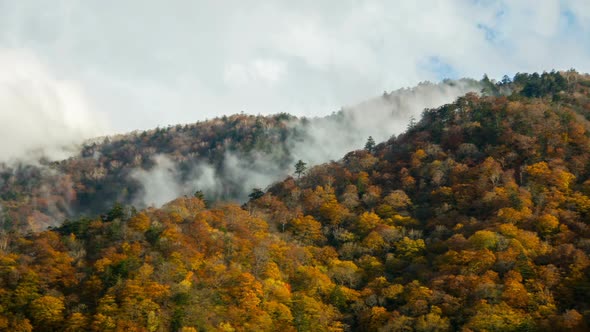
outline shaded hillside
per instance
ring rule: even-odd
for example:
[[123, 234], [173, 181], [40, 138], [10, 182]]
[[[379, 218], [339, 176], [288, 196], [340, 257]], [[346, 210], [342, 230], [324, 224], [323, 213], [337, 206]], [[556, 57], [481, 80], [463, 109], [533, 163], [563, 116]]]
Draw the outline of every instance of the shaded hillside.
[[0, 218], [4, 229], [39, 230], [60, 224], [64, 219], [81, 215], [96, 215], [112, 207], [115, 202], [142, 208], [152, 205], [158, 206], [178, 196], [192, 195], [200, 189], [209, 200], [246, 200], [249, 192], [255, 187], [262, 188], [292, 173], [295, 161], [302, 159], [311, 165], [341, 158], [348, 151], [361, 147], [368, 136], [372, 135], [379, 140], [385, 140], [395, 133], [401, 132], [410, 117], [420, 112], [426, 107], [436, 106], [451, 101], [467, 92], [479, 90], [479, 83], [472, 80], [458, 80], [436, 84], [424, 83], [411, 89], [398, 90], [341, 111], [325, 118], [301, 119], [285, 114], [270, 116], [234, 115], [188, 125], [180, 125], [106, 138], [83, 146], [79, 155], [59, 162], [42, 161], [41, 165], [13, 164], [0, 165]]
[[[20, 228], [29, 226], [33, 229], [47, 225], [55, 225], [74, 213], [88, 213], [93, 215], [109, 209], [116, 201], [141, 205], [142, 183], [133, 177], [135, 170], [156, 168], [159, 156], [174, 161], [173, 170], [162, 169], [164, 175], [168, 172], [179, 178], [174, 181], [186, 181], [188, 177], [194, 176], [194, 167], [200, 163], [220, 168], [226, 152], [254, 158], [253, 152], [283, 151], [275, 161], [280, 164], [290, 162], [285, 137], [296, 135], [289, 124], [296, 119], [285, 114], [267, 117], [259, 116], [236, 115], [190, 125], [161, 128], [155, 130], [105, 138], [102, 142], [88, 143], [83, 146], [80, 155], [60, 162], [47, 162], [40, 166], [26, 165], [10, 166], [5, 165], [1, 172], [0, 192], [1, 204], [9, 212], [6, 223], [13, 223]], [[219, 197], [231, 197], [238, 194], [232, 191], [232, 182], [229, 178], [226, 186], [220, 189]], [[196, 182], [186, 193], [198, 191]], [[22, 220], [23, 216], [29, 217], [29, 220]]]
[[582, 331], [590, 329], [590, 253], [588, 160], [590, 156], [590, 78], [570, 72], [562, 74], [528, 75], [487, 86], [491, 95], [508, 86], [513, 92], [510, 96], [478, 96], [472, 93], [440, 108], [425, 110], [420, 121], [411, 125], [407, 132], [377, 146], [348, 153], [342, 160], [312, 167], [299, 179], [287, 178], [241, 207], [233, 204], [207, 204], [200, 198], [179, 198], [158, 209], [152, 208], [137, 212], [117, 206], [101, 218], [70, 221], [59, 228], [25, 237], [4, 234], [0, 242], [0, 327], [11, 330], [61, 330], [240, 331]]

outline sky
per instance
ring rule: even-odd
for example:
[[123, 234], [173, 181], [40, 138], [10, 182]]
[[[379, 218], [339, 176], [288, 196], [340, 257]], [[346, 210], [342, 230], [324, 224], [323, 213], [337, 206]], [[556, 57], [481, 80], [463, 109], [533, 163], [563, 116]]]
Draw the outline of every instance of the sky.
[[[485, 72], [494, 79], [520, 72], [576, 69], [582, 72], [590, 72], [590, 0], [495, 1], [491, 0], [371, 1], [346, 0], [330, 1], [226, 1], [170, 0], [166, 1], [58, 0], [50, 1], [0, 0], [0, 143], [37, 136], [26, 146], [30, 148], [49, 138], [65, 142], [81, 135], [86, 137], [198, 121], [221, 115], [238, 113], [267, 114], [287, 112], [297, 115], [321, 116], [387, 91], [415, 85], [420, 82], [463, 77], [481, 78]], [[10, 153], [10, 144], [0, 144], [0, 154]]]

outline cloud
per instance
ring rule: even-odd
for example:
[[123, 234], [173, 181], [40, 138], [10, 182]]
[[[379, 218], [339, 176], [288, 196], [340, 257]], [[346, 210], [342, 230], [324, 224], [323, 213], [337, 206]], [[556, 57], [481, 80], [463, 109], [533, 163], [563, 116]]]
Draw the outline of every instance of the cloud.
[[296, 3], [285, 1], [223, 1], [214, 3], [202, 1], [178, 1], [163, 2], [131, 0], [126, 2], [58, 1], [47, 3], [25, 0], [16, 2], [0, 2], [0, 47], [7, 49], [25, 49], [38, 56], [58, 77], [66, 77], [84, 90], [90, 106], [114, 120], [112, 130], [123, 131], [189, 122], [242, 111], [265, 114], [283, 112], [309, 116], [323, 115], [386, 90], [415, 85], [424, 80], [437, 81], [447, 76], [480, 78], [485, 73], [496, 78], [517, 72], [575, 68], [590, 72], [590, 41], [586, 38], [590, 28], [587, 0], [543, 0], [531, 6], [529, 1], [465, 0], [409, 2], [373, 1], [300, 1]]
[[12, 50], [0, 49], [0, 161], [9, 161], [19, 159], [33, 159], [40, 156], [46, 156], [53, 159], [60, 159], [71, 153], [73, 143], [81, 143], [83, 139], [96, 136], [104, 132], [105, 124], [93, 114], [82, 89], [74, 82], [58, 78], [46, 68], [44, 64], [32, 54], [24, 50]]
[[231, 86], [236, 85], [240, 87], [243, 87], [249, 84], [260, 82], [264, 84], [272, 84], [280, 80], [285, 73], [286, 67], [283, 62], [271, 59], [258, 59], [246, 64], [232, 64], [228, 65], [224, 73], [224, 79], [226, 83]]

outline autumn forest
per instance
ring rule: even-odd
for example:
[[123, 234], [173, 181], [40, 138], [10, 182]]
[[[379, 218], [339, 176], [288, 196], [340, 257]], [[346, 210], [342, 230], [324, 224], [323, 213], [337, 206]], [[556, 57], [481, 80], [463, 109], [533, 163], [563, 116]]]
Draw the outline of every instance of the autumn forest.
[[[94, 140], [85, 143], [78, 155], [61, 161], [43, 160], [36, 164], [0, 165], [0, 331], [406, 331], [590, 331], [590, 76], [572, 71], [520, 74], [496, 82], [484, 76], [477, 92], [465, 94], [449, 104], [424, 110], [402, 133], [382, 142], [367, 137], [366, 145], [321, 165], [292, 155], [290, 142], [305, 139], [305, 127], [316, 121], [283, 114], [271, 116], [238, 115]], [[195, 185], [187, 193], [161, 205], [137, 204], [136, 194], [141, 192], [133, 167], [151, 168], [155, 162], [150, 156], [165, 153], [175, 162], [181, 182], [190, 182], [192, 159], [201, 158], [223, 177], [215, 193]], [[255, 167], [260, 151], [273, 151], [272, 163], [291, 170], [291, 176], [242, 190], [243, 178], [233, 176], [222, 160], [229, 150], [243, 163], [235, 168]], [[341, 112], [330, 116], [337, 122], [346, 116]]]

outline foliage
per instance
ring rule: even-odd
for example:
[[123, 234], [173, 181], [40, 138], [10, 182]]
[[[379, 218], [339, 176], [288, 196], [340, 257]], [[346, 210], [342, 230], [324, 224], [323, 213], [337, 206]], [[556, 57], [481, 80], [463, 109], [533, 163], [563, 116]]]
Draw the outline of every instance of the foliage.
[[497, 84], [499, 90], [510, 88], [514, 93], [508, 97], [467, 95], [451, 104], [425, 111], [421, 120], [406, 133], [376, 146], [373, 152], [353, 151], [341, 161], [317, 166], [297, 180], [289, 178], [264, 190], [254, 190], [250, 201], [242, 206], [218, 202], [205, 206], [202, 197], [181, 197], [159, 209], [149, 208], [138, 212], [116, 205], [101, 217], [72, 219], [59, 228], [28, 234], [13, 232], [0, 234], [0, 329], [15, 331], [46, 330], [225, 331], [457, 331], [581, 331], [590, 329], [590, 253], [589, 202], [590, 122], [590, 90], [588, 77], [570, 72], [562, 74], [568, 85], [562, 89], [558, 74], [551, 73], [544, 79], [553, 81], [542, 95], [521, 91], [538, 78], [521, 75]]

